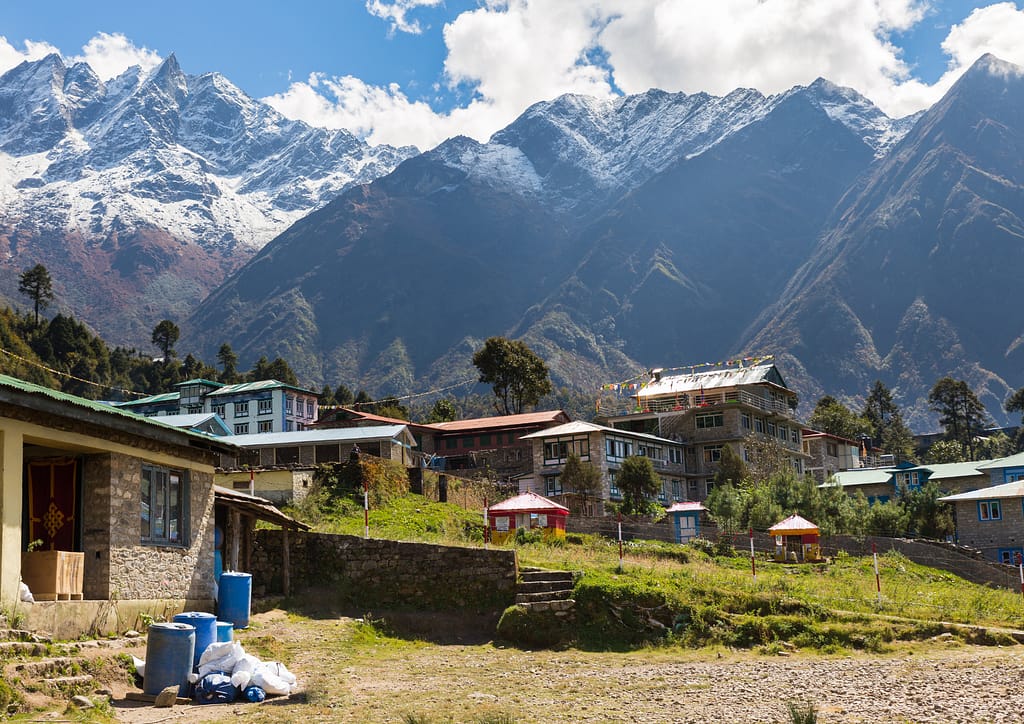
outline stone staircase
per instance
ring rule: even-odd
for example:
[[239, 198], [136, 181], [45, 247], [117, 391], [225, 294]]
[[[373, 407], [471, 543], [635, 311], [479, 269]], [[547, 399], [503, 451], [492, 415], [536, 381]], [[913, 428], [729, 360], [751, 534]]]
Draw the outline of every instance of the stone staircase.
[[551, 611], [558, 615], [570, 615], [575, 605], [575, 601], [572, 597], [575, 575], [569, 571], [555, 571], [523, 567], [520, 571], [520, 581], [517, 585], [515, 603], [532, 612]]
[[112, 663], [120, 651], [138, 644], [138, 639], [84, 640], [57, 644], [49, 636], [12, 627], [4, 617], [0, 615], [0, 677], [8, 686], [0, 692], [0, 719], [12, 714], [50, 706], [57, 701], [70, 701], [78, 706], [91, 705], [83, 694], [100, 695], [109, 700], [110, 693], [89, 672], [108, 663], [110, 668], [117, 669], [120, 665]]

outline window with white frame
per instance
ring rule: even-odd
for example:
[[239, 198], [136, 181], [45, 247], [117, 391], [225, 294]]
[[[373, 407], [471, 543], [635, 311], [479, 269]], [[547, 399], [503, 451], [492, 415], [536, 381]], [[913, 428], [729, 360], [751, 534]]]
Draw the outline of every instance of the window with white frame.
[[779, 439], [783, 441], [787, 441], [789, 436], [788, 433], [788, 428], [784, 425], [780, 425], [778, 431], [778, 435]]
[[291, 414], [293, 411], [293, 397], [289, 395], [285, 395], [285, 407], [286, 413]]
[[581, 460], [589, 460], [589, 435], [579, 435], [544, 439], [544, 464], [548, 465], [562, 463], [566, 461], [571, 453], [575, 453]]
[[743, 412], [745, 413], [741, 413], [741, 422], [743, 429], [750, 430], [752, 426], [751, 414]]
[[622, 496], [617, 484], [617, 480], [618, 470], [608, 470], [609, 484], [609, 495], [611, 499], [616, 500], [621, 499]]
[[772, 437], [776, 436], [776, 423], [768, 421], [766, 427], [766, 431], [768, 435]]
[[273, 432], [273, 420], [262, 420], [258, 422], [258, 433], [268, 433]]
[[662, 483], [659, 489], [657, 497], [659, 503], [666, 503], [668, 499], [668, 482], [662, 479]]
[[792, 464], [794, 471], [797, 475], [803, 475], [803, 461], [799, 458], [792, 458]]
[[633, 454], [633, 445], [632, 441], [619, 438], [609, 437], [606, 441], [606, 454], [608, 459], [617, 460], [623, 459]]
[[682, 481], [678, 479], [673, 479], [671, 485], [672, 483], [672, 496], [674, 501], [679, 501], [683, 500]]
[[798, 429], [794, 427], [795, 428], [791, 428], [791, 442], [794, 444], [800, 444], [800, 433]]
[[306, 417], [310, 419], [314, 419], [314, 404], [312, 400], [306, 400]]
[[234, 435], [243, 435], [248, 434], [249, 430], [249, 423], [236, 423], [234, 426]]
[[683, 452], [681, 448], [673, 447], [669, 447], [669, 459], [671, 463], [676, 464], [682, 464], [683, 460]]
[[553, 475], [551, 476], [545, 476], [545, 494], [549, 496], [554, 495], [559, 495], [563, 494], [562, 482], [559, 475]]
[[249, 405], [248, 400], [244, 402], [234, 402], [234, 415], [236, 418], [241, 417], [249, 417]]
[[688, 497], [690, 500], [694, 500], [697, 498], [699, 489], [697, 480], [689, 480], [687, 483]]
[[723, 415], [720, 411], [716, 413], [706, 413], [696, 415], [696, 425], [697, 429], [710, 429], [724, 426]]
[[639, 455], [647, 457], [654, 460], [664, 460], [661, 447], [647, 443], [640, 443], [638, 446]]
[[764, 433], [765, 429], [765, 422], [763, 418], [757, 418], [754, 419], [755, 427], [755, 431], [759, 433]]
[[189, 489], [187, 473], [183, 471], [147, 464], [142, 466], [141, 487], [141, 540], [143, 544], [158, 545], [185, 546], [189, 545], [188, 512]]
[[272, 399], [262, 399], [258, 401], [258, 414], [262, 415], [265, 414], [271, 414], [273, 410], [272, 409]]
[[1001, 519], [1001, 508], [1000, 501], [996, 500], [979, 501], [978, 506], [978, 516], [980, 521], [992, 521]]
[[211, 407], [211, 411], [215, 414], [219, 415], [222, 419], [225, 415], [225, 403], [214, 403]]

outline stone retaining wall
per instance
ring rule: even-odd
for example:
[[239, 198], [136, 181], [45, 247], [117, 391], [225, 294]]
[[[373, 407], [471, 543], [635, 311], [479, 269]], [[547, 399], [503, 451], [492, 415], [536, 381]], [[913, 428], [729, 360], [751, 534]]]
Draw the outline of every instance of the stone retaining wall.
[[[314, 589], [330, 589], [340, 602], [361, 606], [380, 606], [426, 610], [454, 608], [484, 610], [500, 609], [512, 604], [518, 568], [514, 550], [489, 550], [363, 538], [355, 536], [293, 531], [289, 533], [290, 578], [292, 593]], [[283, 556], [283, 530], [258, 530], [252, 554], [253, 597], [283, 594], [281, 567]]]

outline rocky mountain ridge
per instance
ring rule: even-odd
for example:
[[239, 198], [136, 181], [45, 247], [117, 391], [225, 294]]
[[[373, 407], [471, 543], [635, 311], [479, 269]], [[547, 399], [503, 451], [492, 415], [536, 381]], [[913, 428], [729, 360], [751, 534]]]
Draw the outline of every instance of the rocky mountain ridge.
[[173, 54], [148, 74], [135, 67], [104, 83], [85, 62], [67, 66], [58, 55], [23, 63], [0, 77], [0, 246], [8, 273], [1, 276], [0, 292], [16, 300], [16, 273], [40, 261], [51, 270], [61, 301], [114, 342], [138, 342], [160, 317], [181, 318], [229, 273], [290, 224], [353, 185], [377, 178], [417, 151], [413, 148], [371, 147], [345, 130], [325, 130], [287, 119], [268, 106], [249, 97], [218, 73], [186, 77]]

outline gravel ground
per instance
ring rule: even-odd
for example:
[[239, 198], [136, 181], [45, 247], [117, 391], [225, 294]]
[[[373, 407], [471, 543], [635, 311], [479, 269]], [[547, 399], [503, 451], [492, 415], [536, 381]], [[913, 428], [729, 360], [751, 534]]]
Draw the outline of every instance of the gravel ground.
[[381, 642], [380, 646], [350, 644], [348, 619], [288, 620], [280, 610], [256, 616], [256, 634], [287, 642], [292, 658], [288, 667], [298, 676], [305, 693], [290, 700], [280, 699], [260, 705], [190, 706], [161, 709], [115, 702], [119, 721], [144, 724], [166, 721], [233, 721], [400, 722], [414, 714], [422, 722], [480, 722], [500, 715], [517, 722], [790, 722], [788, 703], [814, 704], [818, 722], [1018, 722], [1024, 720], [1024, 647], [975, 647], [947, 641], [928, 642], [897, 653], [877, 656], [821, 657], [797, 653], [790, 656], [767, 656], [749, 652], [658, 650], [618, 654], [573, 651], [529, 652], [486, 644], [456, 645]]

